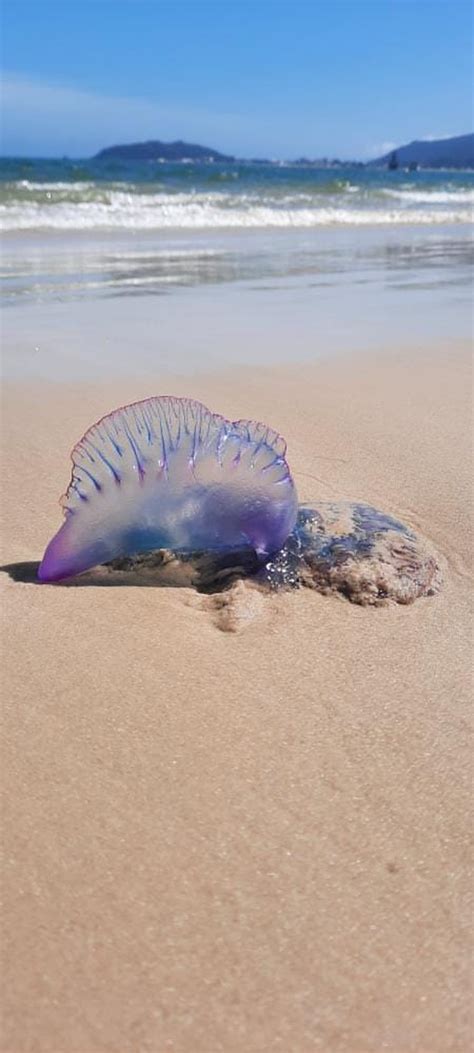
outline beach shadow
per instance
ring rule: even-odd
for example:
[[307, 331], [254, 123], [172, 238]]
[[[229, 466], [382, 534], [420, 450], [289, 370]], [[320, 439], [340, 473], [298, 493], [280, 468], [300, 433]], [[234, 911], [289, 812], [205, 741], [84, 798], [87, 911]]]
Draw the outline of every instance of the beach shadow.
[[40, 565], [40, 561], [30, 561], [26, 562], [19, 562], [0, 566], [0, 570], [7, 574], [14, 582], [31, 584], [43, 587], [67, 588], [88, 587], [124, 587], [129, 586], [152, 587], [178, 587], [183, 584], [178, 581], [155, 580], [138, 573], [128, 572], [126, 575], [122, 572], [99, 568], [84, 573], [74, 578], [52, 583], [40, 582], [37, 577], [38, 569]]
[[34, 584], [40, 584], [37, 579], [37, 572], [40, 565], [38, 561], [30, 561], [28, 562], [21, 562], [9, 564], [0, 567], [0, 570], [8, 574], [13, 581]]
[[58, 582], [42, 582], [38, 580], [39, 561], [16, 562], [0, 566], [0, 570], [7, 574], [13, 582], [45, 587], [52, 586], [56, 588], [107, 587], [191, 588], [200, 593], [219, 593], [228, 589], [236, 579], [248, 576], [259, 567], [254, 553], [241, 553], [241, 560], [236, 560], [236, 554], [212, 557], [205, 555], [178, 559], [156, 552], [128, 559], [119, 559], [108, 564], [100, 565], [78, 575]]

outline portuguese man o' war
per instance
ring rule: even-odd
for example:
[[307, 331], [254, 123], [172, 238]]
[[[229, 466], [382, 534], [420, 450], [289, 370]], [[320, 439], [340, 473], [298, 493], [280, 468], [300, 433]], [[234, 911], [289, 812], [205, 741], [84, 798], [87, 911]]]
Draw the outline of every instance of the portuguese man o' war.
[[115, 410], [90, 428], [72, 451], [73, 475], [63, 502], [65, 521], [48, 546], [37, 573], [41, 582], [58, 582], [93, 570], [93, 584], [184, 584], [206, 593], [219, 593], [243, 578], [262, 591], [305, 586], [323, 593], [336, 592], [361, 605], [380, 605], [392, 601], [404, 604], [439, 590], [441, 582], [439, 563], [431, 547], [400, 521], [359, 502], [320, 502], [313, 508], [298, 505], [296, 489], [286, 458], [286, 442], [269, 426], [250, 420], [229, 421], [193, 400], [164, 396], [152, 398]]
[[167, 548], [179, 553], [198, 551], [220, 552], [250, 548], [264, 559], [280, 549], [293, 529], [297, 515], [297, 493], [285, 457], [286, 443], [275, 431], [257, 422], [244, 420], [232, 422], [207, 410], [201, 403], [183, 398], [155, 397], [126, 406], [106, 416], [88, 430], [72, 452], [73, 473], [64, 501], [65, 521], [48, 546], [38, 571], [40, 581], [56, 582], [118, 557]]

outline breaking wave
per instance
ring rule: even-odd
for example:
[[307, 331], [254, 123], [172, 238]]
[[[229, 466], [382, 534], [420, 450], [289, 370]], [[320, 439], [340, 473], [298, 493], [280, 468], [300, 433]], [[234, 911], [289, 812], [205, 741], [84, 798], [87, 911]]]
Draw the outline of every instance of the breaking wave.
[[400, 188], [396, 190], [390, 189], [384, 189], [382, 192], [384, 196], [407, 202], [409, 204], [419, 204], [442, 205], [470, 204], [474, 206], [474, 190], [469, 189], [453, 190], [416, 190]]
[[322, 169], [312, 166], [241, 163], [225, 164], [157, 164], [139, 162], [104, 165], [96, 161], [72, 162], [67, 160], [1, 159], [0, 164], [0, 224], [4, 231], [187, 230], [265, 228], [314, 228], [332, 226], [431, 225], [471, 223], [474, 200], [474, 174], [467, 172], [390, 172], [355, 166]]
[[58, 231], [116, 229], [132, 230], [256, 228], [309, 228], [322, 226], [416, 225], [471, 223], [474, 191], [415, 191], [400, 189], [380, 189], [375, 193], [348, 183], [336, 194], [289, 192], [284, 193], [170, 192], [159, 189], [152, 193], [131, 187], [98, 185], [94, 183], [22, 183], [4, 187], [3, 202], [0, 206], [0, 225], [4, 231]]

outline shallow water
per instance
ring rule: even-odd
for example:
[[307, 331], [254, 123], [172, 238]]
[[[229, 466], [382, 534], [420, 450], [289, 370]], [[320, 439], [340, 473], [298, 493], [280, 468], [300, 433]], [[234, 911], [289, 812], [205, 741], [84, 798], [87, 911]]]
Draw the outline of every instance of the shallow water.
[[[234, 366], [310, 362], [341, 352], [423, 346], [469, 339], [471, 323], [471, 244], [469, 228], [353, 229], [262, 233], [254, 232], [188, 236], [124, 235], [10, 235], [4, 239], [3, 268], [7, 307], [3, 313], [3, 371], [5, 378], [59, 380], [138, 375], [188, 374]], [[155, 384], [150, 394], [163, 393]]]
[[384, 229], [323, 228], [311, 231], [279, 231], [211, 232], [150, 234], [145, 232], [135, 236], [126, 233], [12, 234], [4, 237], [0, 276], [5, 304], [60, 302], [73, 299], [122, 296], [150, 296], [170, 293], [180, 288], [227, 284], [239, 281], [261, 285], [275, 280], [301, 281], [312, 289], [383, 283], [389, 288], [440, 288], [448, 285], [467, 286], [471, 277], [472, 244], [469, 227], [461, 226]]

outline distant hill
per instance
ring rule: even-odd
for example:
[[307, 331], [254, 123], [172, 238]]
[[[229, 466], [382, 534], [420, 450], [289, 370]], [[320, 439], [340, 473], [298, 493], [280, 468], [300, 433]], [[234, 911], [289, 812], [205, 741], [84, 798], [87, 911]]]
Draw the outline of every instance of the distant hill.
[[369, 163], [369, 167], [375, 166], [379, 167], [388, 165], [394, 153], [399, 166], [404, 167], [415, 164], [425, 168], [474, 168], [474, 133], [441, 140], [429, 140], [414, 141], [407, 145], [399, 147], [387, 154]]
[[232, 156], [225, 155], [213, 149], [195, 144], [178, 141], [167, 143], [158, 140], [111, 146], [100, 151], [94, 158], [100, 160], [122, 160], [181, 161], [185, 160], [202, 161], [212, 161], [231, 162], [235, 160]]

